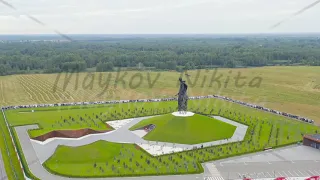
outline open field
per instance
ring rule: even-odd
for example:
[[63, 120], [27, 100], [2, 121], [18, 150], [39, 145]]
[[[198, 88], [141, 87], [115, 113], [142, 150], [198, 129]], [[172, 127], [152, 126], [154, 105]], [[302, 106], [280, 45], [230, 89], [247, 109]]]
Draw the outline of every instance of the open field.
[[156, 128], [143, 137], [143, 139], [153, 141], [168, 142], [184, 144], [196, 144], [230, 138], [233, 134], [236, 128], [236, 127], [230, 124], [217, 120], [213, 118], [197, 114], [189, 117], [177, 117], [170, 114], [159, 116], [148, 119], [142, 121], [130, 128], [130, 130], [135, 130], [146, 126], [152, 124], [156, 126]]
[[[174, 159], [177, 160], [173, 162], [167, 157], [153, 157], [141, 150], [135, 145], [131, 144], [121, 144], [102, 141], [99, 141], [85, 146], [77, 147], [72, 147], [62, 146], [58, 147], [54, 155], [46, 161], [44, 165], [51, 171], [64, 175], [81, 177], [108, 176], [122, 176], [154, 174], [158, 174], [190, 173], [201, 172], [200, 164], [196, 163], [194, 164], [191, 158], [187, 157], [184, 159]], [[83, 156], [84, 154], [88, 154], [87, 156]], [[188, 169], [185, 168], [187, 165]]]
[[[228, 96], [235, 99], [258, 104], [278, 110], [307, 117], [316, 120], [316, 123], [320, 123], [320, 103], [319, 99], [320, 85], [320, 76], [319, 78], [320, 67], [264, 67], [260, 68], [232, 69], [218, 69], [216, 76], [213, 70], [207, 71], [202, 69], [197, 77], [197, 71], [191, 71], [187, 73], [191, 75], [187, 83], [189, 87], [188, 91], [190, 96], [199, 95], [218, 94]], [[150, 72], [150, 78], [147, 72], [141, 72], [142, 78], [141, 84], [139, 86], [139, 77], [134, 76], [137, 72], [129, 72], [123, 78], [125, 85], [120, 80], [115, 88], [114, 83], [117, 76], [117, 72], [100, 74], [96, 73], [91, 76], [85, 73], [75, 74], [70, 76], [51, 74], [17, 75], [0, 77], [0, 105], [7, 105], [68, 102], [93, 101], [111, 99], [136, 99], [148, 97], [163, 97], [172, 96], [177, 93], [177, 80], [180, 74], [176, 72], [160, 72], [159, 78], [157, 79], [158, 72]], [[261, 77], [262, 79], [260, 87], [253, 87], [248, 85], [255, 77]], [[240, 72], [242, 77], [246, 77], [239, 80], [238, 85], [246, 84], [242, 87], [238, 86], [235, 79], [238, 75]], [[119, 77], [125, 74], [125, 72], [120, 72]], [[111, 78], [108, 84], [108, 77], [110, 73]], [[213, 75], [213, 84], [210, 83]], [[229, 78], [228, 83], [223, 83]], [[222, 86], [219, 88], [219, 81]], [[221, 73], [222, 77], [218, 79]], [[134, 81], [130, 81], [133, 77]], [[109, 84], [108, 88], [105, 87]]]

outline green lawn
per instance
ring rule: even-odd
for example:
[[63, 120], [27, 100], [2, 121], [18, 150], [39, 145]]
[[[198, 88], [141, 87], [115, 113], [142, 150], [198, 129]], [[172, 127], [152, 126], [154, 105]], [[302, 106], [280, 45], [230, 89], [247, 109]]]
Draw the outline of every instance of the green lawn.
[[[163, 157], [157, 158], [151, 156], [142, 150], [138, 149], [134, 144], [122, 144], [103, 141], [97, 141], [97, 142], [87, 145], [79, 147], [75, 147], [59, 146], [54, 155], [47, 160], [43, 165], [50, 171], [57, 174], [74, 177], [94, 177], [117, 176], [121, 175], [122, 176], [157, 174], [191, 173], [202, 172], [199, 162], [194, 164], [190, 157], [176, 158], [170, 161], [169, 157]], [[88, 154], [85, 157], [84, 154]]]
[[16, 153], [10, 137], [8, 128], [7, 127], [3, 118], [2, 114], [1, 112], [0, 119], [0, 148], [2, 155], [3, 160], [5, 164], [5, 169], [9, 180], [13, 179], [11, 180], [18, 179], [24, 179], [24, 177], [22, 171], [17, 171], [17, 170], [21, 169], [20, 164], [17, 158], [17, 154]]
[[10, 111], [6, 111], [6, 114], [12, 126], [30, 124], [38, 124], [40, 127], [40, 129], [30, 130], [29, 132], [31, 137], [36, 137], [47, 133], [51, 131], [58, 130], [75, 130], [79, 129], [90, 128], [96, 130], [109, 130], [112, 128], [106, 126], [104, 116], [105, 115], [102, 109], [107, 109], [110, 107], [106, 106], [106, 107], [85, 108], [85, 109], [80, 108], [72, 107], [74, 109], [58, 109], [60, 108], [52, 109], [39, 108], [34, 112], [29, 111], [31, 110], [22, 109]]
[[156, 128], [143, 137], [143, 139], [152, 141], [169, 142], [183, 144], [196, 144], [218, 140], [231, 138], [236, 128], [235, 126], [226, 123], [213, 118], [197, 114], [193, 116], [187, 117], [176, 117], [171, 114], [167, 114], [144, 120], [130, 128], [130, 130], [134, 130], [152, 124], [156, 125]]

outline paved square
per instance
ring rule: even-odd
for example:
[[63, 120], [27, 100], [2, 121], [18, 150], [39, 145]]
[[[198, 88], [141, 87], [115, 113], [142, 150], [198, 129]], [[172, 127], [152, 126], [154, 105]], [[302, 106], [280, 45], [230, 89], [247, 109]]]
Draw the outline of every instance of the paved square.
[[[242, 177], [259, 178], [291, 177], [308, 177], [318, 175], [320, 175], [320, 151], [316, 149], [310, 147], [302, 146], [295, 146], [297, 145], [289, 147], [257, 153], [250, 155], [245, 155], [240, 157], [236, 157], [217, 161], [209, 163], [206, 163], [206, 166], [214, 165], [223, 178], [224, 179], [241, 179]], [[216, 173], [212, 175], [213, 179], [219, 179], [215, 175]]]

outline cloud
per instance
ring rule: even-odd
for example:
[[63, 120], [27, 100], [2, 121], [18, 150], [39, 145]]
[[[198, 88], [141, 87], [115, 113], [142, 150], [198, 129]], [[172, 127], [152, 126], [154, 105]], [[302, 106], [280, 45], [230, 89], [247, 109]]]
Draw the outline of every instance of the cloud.
[[[180, 33], [197, 33], [244, 32], [263, 31], [263, 28], [268, 29], [268, 23], [272, 24], [289, 16], [308, 4], [312, 3], [315, 0], [211, 0], [115, 0], [57, 0], [53, 1], [49, 0], [34, 0], [30, 1], [20, 0], [9, 0], [16, 7], [18, 11], [14, 11], [11, 9], [0, 5], [0, 23], [6, 25], [6, 29], [0, 26], [0, 33], [9, 29], [15, 32], [20, 30], [23, 34], [24, 27], [35, 26], [33, 29], [39, 28], [40, 33], [43, 29], [35, 25], [32, 21], [28, 22], [21, 18], [24, 12], [29, 14], [48, 25], [56, 28], [62, 32], [77, 33]], [[303, 20], [292, 19], [288, 25], [279, 29], [285, 31], [291, 31], [301, 26], [301, 21], [303, 21], [303, 26], [302, 30], [306, 31], [315, 30], [320, 30], [318, 23], [311, 23], [312, 21], [316, 22], [320, 14], [320, 11], [313, 11], [314, 17], [309, 16], [305, 13], [298, 17]], [[8, 23], [8, 16], [19, 17], [21, 24]]]
[[[192, 7], [195, 6], [209, 3], [213, 3], [220, 4], [224, 2], [223, 0], [199, 0], [195, 1], [193, 0], [191, 1], [187, 1], [176, 3], [158, 3], [158, 5], [154, 5], [150, 7], [138, 8], [125, 8], [113, 10], [105, 9], [96, 10], [84, 12], [73, 13], [72, 15], [89, 16], [113, 15], [129, 14], [142, 13], [147, 13], [145, 12], [152, 13], [160, 13], [167, 10], [172, 10], [182, 8]], [[235, 0], [238, 1], [240, 0]]]

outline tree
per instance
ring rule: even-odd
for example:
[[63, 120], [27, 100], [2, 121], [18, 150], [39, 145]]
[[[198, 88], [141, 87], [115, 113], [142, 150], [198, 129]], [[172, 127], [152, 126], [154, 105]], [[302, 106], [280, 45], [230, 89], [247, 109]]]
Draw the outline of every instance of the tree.
[[166, 62], [166, 64], [167, 67], [165, 68], [172, 70], [176, 70], [177, 66], [177, 63], [174, 61], [170, 61]]
[[84, 71], [86, 68], [86, 63], [83, 61], [76, 61], [74, 62], [66, 62], [61, 65], [63, 71], [67, 72], [70, 71], [77, 72]]
[[6, 70], [8, 70], [6, 65], [0, 64], [0, 76], [7, 75], [8, 71]]
[[113, 71], [114, 67], [113, 63], [111, 62], [107, 62], [105, 63], [98, 63], [96, 67], [96, 71], [98, 72]]
[[[137, 64], [143, 65], [146, 69], [165, 70], [175, 70], [181, 72], [183, 67], [186, 70], [198, 68], [228, 67], [233, 68], [238, 66], [245, 67], [251, 67], [271, 65], [303, 65], [320, 66], [320, 42], [316, 37], [312, 38], [308, 37], [277, 37], [255, 38], [250, 37], [240, 38], [232, 38], [228, 37], [220, 38], [158, 38], [154, 38], [153, 40], [141, 38], [133, 39], [114, 39], [111, 41], [102, 37], [100, 42], [89, 41], [74, 42], [66, 43], [44, 42], [17, 42], [21, 39], [12, 38], [8, 44], [6, 41], [0, 43], [0, 75], [40, 72], [43, 73], [52, 73], [64, 71], [84, 71], [88, 68], [95, 68], [99, 72], [110, 71], [115, 67], [124, 67], [137, 69]], [[41, 40], [45, 37], [35, 37]]]
[[232, 68], [236, 67], [235, 62], [230, 60], [228, 61], [224, 64], [224, 67], [231, 68]]

